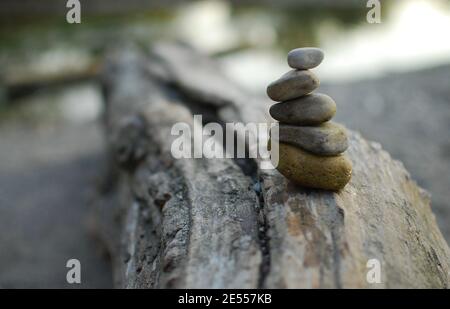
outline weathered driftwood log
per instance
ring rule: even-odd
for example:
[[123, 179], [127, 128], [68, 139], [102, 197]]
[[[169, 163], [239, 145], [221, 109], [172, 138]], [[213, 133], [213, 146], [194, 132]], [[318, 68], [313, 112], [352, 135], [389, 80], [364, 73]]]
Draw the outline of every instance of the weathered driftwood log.
[[[109, 143], [115, 180], [95, 206], [98, 235], [106, 242], [113, 259], [117, 286], [135, 288], [258, 288], [335, 288], [374, 287], [397, 288], [402, 287], [445, 288], [449, 286], [450, 256], [449, 249], [436, 224], [427, 193], [418, 187], [400, 162], [393, 160], [378, 144], [365, 141], [358, 133], [351, 133], [348, 155], [354, 166], [352, 181], [339, 193], [303, 189], [292, 184], [275, 170], [260, 170], [253, 160], [213, 159], [174, 159], [169, 151], [174, 137], [169, 133], [175, 122], [193, 123], [193, 114], [202, 114], [205, 121], [228, 122], [232, 121], [255, 122], [267, 121], [268, 104], [262, 99], [248, 95], [224, 77], [211, 60], [185, 47], [177, 45], [157, 45], [147, 54], [132, 48], [112, 53], [105, 66], [103, 81], [106, 101], [105, 130]], [[381, 264], [381, 283], [370, 283], [367, 279], [367, 264], [369, 259], [378, 259]]]

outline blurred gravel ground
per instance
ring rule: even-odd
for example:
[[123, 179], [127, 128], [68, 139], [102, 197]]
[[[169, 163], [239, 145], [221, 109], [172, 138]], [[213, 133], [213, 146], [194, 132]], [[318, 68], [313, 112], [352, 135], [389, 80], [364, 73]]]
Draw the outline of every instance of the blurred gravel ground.
[[[87, 234], [87, 218], [89, 203], [102, 160], [102, 139], [97, 125], [93, 122], [81, 124], [70, 124], [60, 122], [37, 125], [17, 124], [5, 124], [0, 127], [0, 288], [105, 288], [112, 287], [111, 271], [107, 259], [101, 255], [101, 251], [97, 243]], [[72, 258], [80, 259], [82, 284], [69, 285], [66, 281], [66, 261]]]

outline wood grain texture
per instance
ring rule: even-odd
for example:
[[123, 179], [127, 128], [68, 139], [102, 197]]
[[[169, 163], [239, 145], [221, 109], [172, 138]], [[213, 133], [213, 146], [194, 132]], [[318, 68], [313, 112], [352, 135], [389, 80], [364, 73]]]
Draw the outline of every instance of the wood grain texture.
[[[260, 170], [257, 161], [225, 159], [174, 159], [169, 151], [174, 137], [170, 133], [173, 124], [181, 121], [193, 125], [193, 114], [202, 114], [205, 122], [269, 122], [267, 99], [250, 96], [224, 77], [213, 61], [184, 46], [163, 44], [154, 46], [149, 54], [133, 48], [127, 48], [112, 53], [105, 65], [103, 80], [106, 105], [105, 120], [105, 133], [109, 142], [114, 182], [100, 196], [94, 208], [98, 234], [108, 246], [115, 265], [116, 285], [120, 287], [145, 288], [165, 287], [176, 288], [296, 288], [369, 288], [428, 287], [445, 288], [449, 286], [450, 256], [449, 249], [436, 224], [427, 193], [418, 187], [400, 162], [393, 160], [378, 144], [366, 141], [358, 133], [350, 132], [350, 146], [347, 152], [354, 168], [352, 181], [339, 193], [303, 189], [292, 184], [275, 170]], [[375, 258], [381, 262], [382, 284], [369, 284], [366, 279], [368, 260]]]

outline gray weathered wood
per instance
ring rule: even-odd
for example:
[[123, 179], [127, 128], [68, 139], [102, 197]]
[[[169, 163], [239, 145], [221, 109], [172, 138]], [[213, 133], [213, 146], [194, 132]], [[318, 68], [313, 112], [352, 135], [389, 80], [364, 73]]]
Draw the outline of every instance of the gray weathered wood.
[[[353, 178], [343, 191], [337, 193], [299, 188], [290, 183], [276, 171], [259, 170], [257, 163], [250, 160], [214, 159], [174, 159], [169, 152], [174, 137], [169, 133], [173, 124], [178, 122], [193, 123], [192, 113], [202, 113], [208, 121], [228, 122], [232, 121], [257, 122], [269, 121], [267, 100], [248, 95], [223, 76], [211, 60], [183, 46], [165, 44], [154, 47], [149, 55], [132, 48], [111, 54], [103, 72], [106, 104], [105, 132], [109, 142], [115, 181], [102, 195], [95, 207], [98, 234], [107, 244], [114, 262], [116, 285], [123, 287], [174, 287], [178, 288], [211, 287], [240, 288], [345, 287], [389, 288], [398, 287], [430, 287], [445, 288], [449, 286], [450, 256], [449, 249], [436, 224], [427, 193], [418, 187], [400, 162], [393, 160], [378, 144], [365, 141], [359, 134], [351, 132], [348, 154], [354, 166]], [[369, 284], [366, 279], [368, 259], [378, 259], [381, 263], [381, 284]]]

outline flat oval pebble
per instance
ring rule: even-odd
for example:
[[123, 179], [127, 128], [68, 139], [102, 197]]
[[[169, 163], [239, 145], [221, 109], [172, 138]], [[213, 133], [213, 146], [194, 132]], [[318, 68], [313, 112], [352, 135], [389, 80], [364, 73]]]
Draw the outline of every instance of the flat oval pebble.
[[291, 100], [272, 105], [269, 111], [272, 117], [282, 123], [297, 125], [317, 125], [325, 122], [331, 119], [336, 114], [336, 104], [332, 98], [324, 94], [316, 93], [318, 94], [310, 94], [300, 98]]
[[272, 100], [280, 102], [298, 98], [305, 95], [310, 93], [318, 87], [320, 83], [318, 79], [314, 73], [310, 71], [306, 70], [301, 71], [297, 70], [291, 70], [282, 76], [277, 80], [271, 83], [267, 88], [267, 94]]
[[322, 50], [318, 48], [308, 47], [306, 48], [298, 48], [293, 50], [288, 53], [287, 61], [289, 66], [295, 69], [304, 70], [314, 68], [318, 66], [322, 62], [324, 58], [324, 54]]
[[279, 143], [279, 161], [277, 170], [287, 178], [296, 183], [302, 186], [312, 188], [336, 191], [341, 190], [350, 181], [352, 172], [352, 166], [350, 161], [343, 155], [330, 157], [323, 157], [314, 155], [288, 144]]
[[326, 156], [333, 156], [343, 153], [348, 147], [348, 140], [346, 131], [344, 127], [333, 122], [327, 122], [319, 126], [298, 126], [279, 124], [279, 141], [293, 145], [301, 148], [304, 150], [317, 155]]

